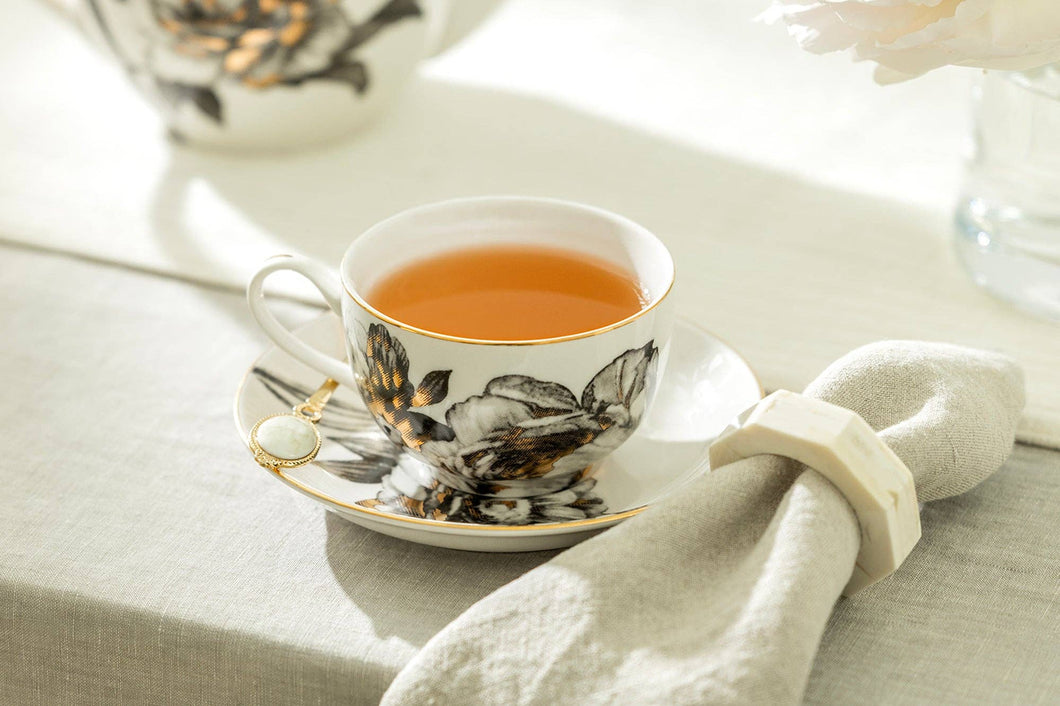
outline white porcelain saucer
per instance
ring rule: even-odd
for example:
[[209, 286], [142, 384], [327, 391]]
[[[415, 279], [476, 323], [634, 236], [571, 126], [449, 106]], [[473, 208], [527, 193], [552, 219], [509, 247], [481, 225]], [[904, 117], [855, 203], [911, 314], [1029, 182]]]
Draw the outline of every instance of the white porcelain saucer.
[[[351, 521], [381, 533], [429, 545], [473, 551], [532, 551], [570, 546], [637, 513], [708, 470], [707, 449], [711, 441], [740, 413], [759, 400], [764, 392], [754, 372], [737, 353], [714, 336], [685, 320], [677, 319], [669, 360], [654, 404], [634, 436], [603, 462], [593, 475], [570, 489], [539, 498], [500, 500], [461, 495], [446, 488], [433, 488], [423, 466], [389, 442], [368, 414], [355, 390], [340, 388], [327, 406], [318, 427], [324, 441], [319, 455], [310, 465], [274, 472], [281, 480]], [[245, 444], [250, 430], [261, 417], [284, 412], [304, 400], [323, 382], [323, 377], [273, 346], [256, 361], [242, 381], [235, 402], [235, 422]], [[296, 330], [297, 336], [317, 349], [343, 357], [339, 321], [327, 313]]]

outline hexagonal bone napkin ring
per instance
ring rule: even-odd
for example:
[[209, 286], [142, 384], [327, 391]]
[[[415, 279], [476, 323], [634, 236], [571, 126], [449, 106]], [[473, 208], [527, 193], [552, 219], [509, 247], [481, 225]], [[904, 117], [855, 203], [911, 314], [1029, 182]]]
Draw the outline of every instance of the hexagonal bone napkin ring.
[[739, 427], [729, 427], [709, 448], [711, 469], [716, 469], [738, 460], [761, 454], [774, 454], [794, 459], [819, 472], [837, 487], [853, 508], [860, 526], [861, 544], [853, 573], [843, 593], [849, 596], [892, 573], [908, 555], [921, 536], [921, 529], [914, 480], [908, 468], [859, 415], [848, 409], [781, 389], [768, 396], [742, 415]]

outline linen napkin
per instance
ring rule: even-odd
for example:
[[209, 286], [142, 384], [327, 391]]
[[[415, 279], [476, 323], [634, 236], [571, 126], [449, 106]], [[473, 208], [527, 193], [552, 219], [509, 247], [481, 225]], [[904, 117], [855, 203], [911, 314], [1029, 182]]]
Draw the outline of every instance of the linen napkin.
[[[785, 458], [759, 455], [715, 470], [634, 518], [563, 553], [478, 602], [434, 637], [396, 678], [382, 700], [384, 704], [541, 704], [574, 703], [686, 704], [717, 703], [796, 703], [801, 699], [827, 619], [853, 569], [860, 542], [856, 516], [842, 495], [821, 475]], [[883, 342], [859, 348], [831, 365], [804, 393], [853, 410], [862, 415], [912, 471], [921, 503], [965, 492], [998, 469], [1010, 451], [1024, 398], [1022, 372], [1011, 360], [997, 355], [948, 345], [913, 342]]]

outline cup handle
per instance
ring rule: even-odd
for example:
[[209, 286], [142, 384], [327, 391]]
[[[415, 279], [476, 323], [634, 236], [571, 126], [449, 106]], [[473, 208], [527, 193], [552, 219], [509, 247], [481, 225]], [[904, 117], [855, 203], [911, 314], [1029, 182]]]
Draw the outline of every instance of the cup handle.
[[268, 308], [263, 291], [263, 285], [268, 276], [280, 270], [294, 271], [307, 279], [318, 289], [328, 305], [341, 319], [342, 287], [336, 275], [322, 264], [306, 258], [284, 255], [268, 259], [251, 279], [247, 288], [248, 303], [252, 314], [259, 325], [278, 347], [302, 363], [350, 388], [357, 387], [349, 365], [345, 362], [321, 352], [303, 342], [279, 322]]

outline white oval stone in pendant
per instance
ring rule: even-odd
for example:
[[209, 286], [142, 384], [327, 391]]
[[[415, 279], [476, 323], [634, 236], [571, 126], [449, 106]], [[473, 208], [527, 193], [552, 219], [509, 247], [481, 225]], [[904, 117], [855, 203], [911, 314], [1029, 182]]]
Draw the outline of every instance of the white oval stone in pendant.
[[270, 418], [262, 422], [256, 431], [255, 440], [262, 450], [275, 457], [286, 460], [296, 460], [306, 457], [315, 450], [317, 442], [317, 433], [312, 423], [293, 415], [283, 415]]

